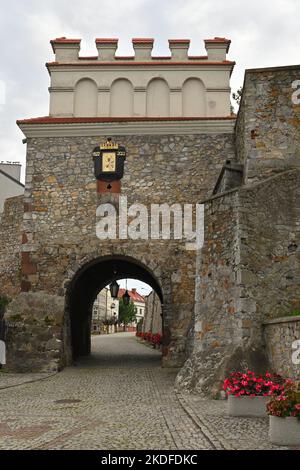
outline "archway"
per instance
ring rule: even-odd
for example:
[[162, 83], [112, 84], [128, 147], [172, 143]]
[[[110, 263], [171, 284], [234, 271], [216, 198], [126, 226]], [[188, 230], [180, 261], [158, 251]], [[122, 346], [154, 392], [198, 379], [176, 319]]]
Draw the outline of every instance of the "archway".
[[91, 350], [91, 338], [90, 334], [91, 328], [92, 307], [99, 291], [112, 281], [130, 277], [146, 283], [154, 289], [163, 306], [163, 291], [159, 282], [152, 272], [143, 264], [132, 258], [124, 256], [108, 256], [95, 259], [83, 266], [75, 275], [68, 287], [66, 295], [66, 318], [67, 322], [66, 329], [67, 335], [66, 342], [66, 346], [69, 350], [68, 356], [75, 359], [81, 356], [89, 355]]

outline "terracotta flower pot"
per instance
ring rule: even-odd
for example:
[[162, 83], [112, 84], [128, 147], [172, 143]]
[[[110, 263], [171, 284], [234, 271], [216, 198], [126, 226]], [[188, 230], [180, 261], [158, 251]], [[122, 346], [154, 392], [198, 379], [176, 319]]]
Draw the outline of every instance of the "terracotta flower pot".
[[290, 446], [300, 446], [300, 421], [295, 417], [284, 417], [270, 416], [269, 419], [270, 419], [269, 434], [269, 438], [271, 443], [279, 445]]
[[271, 397], [258, 396], [252, 397], [248, 396], [240, 397], [236, 397], [232, 395], [228, 395], [228, 414], [231, 416], [257, 417], [264, 417], [267, 415], [266, 410], [266, 405], [270, 398]]

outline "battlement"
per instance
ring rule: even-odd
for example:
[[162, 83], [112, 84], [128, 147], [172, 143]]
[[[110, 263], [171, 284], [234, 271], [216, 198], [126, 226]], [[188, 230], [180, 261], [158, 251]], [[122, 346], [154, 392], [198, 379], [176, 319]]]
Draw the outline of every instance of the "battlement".
[[117, 56], [116, 53], [118, 46], [118, 38], [96, 38], [95, 42], [98, 55], [90, 57], [79, 57], [81, 39], [69, 39], [65, 37], [50, 40], [55, 57], [55, 63], [81, 61], [79, 60], [94, 61], [121, 61], [125, 60], [144, 61], [154, 61], [158, 60], [167, 61], [206, 61], [221, 62], [226, 61], [226, 54], [228, 53], [231, 41], [225, 38], [217, 37], [213, 39], [204, 39], [207, 55], [189, 56], [188, 52], [190, 44], [190, 39], [168, 39], [170, 52], [170, 56], [165, 56], [153, 57], [152, 53], [154, 42], [154, 38], [133, 38], [132, 43], [135, 54], [134, 56]]
[[226, 117], [230, 115], [230, 90], [229, 81], [235, 63], [226, 58], [231, 40], [224, 38], [204, 39], [207, 55], [189, 56], [188, 52], [190, 44], [190, 39], [169, 39], [170, 55], [162, 57], [152, 56], [154, 38], [132, 38], [134, 56], [117, 56], [118, 38], [97, 38], [95, 42], [98, 55], [90, 57], [79, 56], [81, 39], [70, 39], [63, 37], [50, 41], [55, 55], [55, 60], [46, 64], [51, 77], [50, 96], [50, 117], [142, 117]]

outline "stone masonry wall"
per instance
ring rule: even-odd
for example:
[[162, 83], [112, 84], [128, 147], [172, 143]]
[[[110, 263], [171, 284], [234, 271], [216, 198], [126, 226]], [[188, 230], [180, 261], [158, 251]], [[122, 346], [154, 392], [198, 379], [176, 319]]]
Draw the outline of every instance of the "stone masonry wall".
[[225, 193], [206, 202], [205, 219], [205, 242], [198, 264], [200, 283], [196, 300], [194, 342], [191, 356], [178, 376], [177, 383], [185, 388], [194, 389], [201, 393], [218, 395], [223, 377], [233, 368], [240, 369], [251, 368], [258, 371], [265, 369], [274, 363], [273, 358], [268, 360], [262, 326], [264, 321], [292, 310], [299, 308], [300, 279], [299, 275], [300, 255], [300, 208], [299, 204], [300, 170], [291, 170], [254, 185]]
[[[295, 362], [300, 360], [300, 316], [296, 317], [286, 317], [267, 321], [264, 325], [264, 334], [268, 356], [272, 369], [285, 377], [295, 379], [299, 379], [300, 369], [300, 363], [296, 364]], [[297, 349], [292, 347], [292, 344], [296, 341], [298, 341]], [[294, 362], [292, 357], [293, 353], [295, 355]]]
[[299, 273], [300, 257], [300, 169], [289, 171], [273, 177], [260, 184], [254, 185], [252, 189], [245, 188], [240, 194], [241, 263], [242, 263], [241, 282], [243, 286], [243, 296], [247, 312], [256, 312], [260, 323], [267, 319], [283, 316], [289, 312], [300, 308], [300, 277]]
[[20, 292], [21, 271], [20, 266], [20, 257], [21, 239], [24, 207], [23, 196], [11, 197], [5, 201], [4, 210], [0, 217], [0, 295], [6, 295], [11, 298], [12, 298]]
[[65, 364], [63, 350], [64, 346], [63, 339], [63, 327], [64, 299], [58, 296], [50, 295], [45, 292], [33, 293], [22, 293], [15, 298], [9, 305], [5, 317], [7, 328], [6, 341], [8, 348], [6, 370], [16, 372], [29, 372], [33, 371], [48, 372], [59, 371]]
[[215, 197], [205, 203], [205, 238], [204, 245], [197, 259], [197, 281], [198, 287], [196, 293], [195, 320], [192, 353], [177, 377], [177, 385], [184, 388], [192, 389], [200, 393], [218, 395], [220, 383], [218, 379], [226, 368], [227, 363], [239, 341], [238, 331], [240, 327], [237, 312], [237, 301], [239, 297], [238, 274], [239, 264], [238, 211], [239, 200], [237, 191], [231, 191], [223, 195]]
[[[86, 263], [105, 256], [126, 255], [142, 263], [151, 270], [162, 288], [164, 299], [164, 318], [166, 333], [165, 363], [176, 366], [181, 365], [186, 356], [186, 344], [187, 332], [191, 325], [194, 306], [195, 251], [185, 250], [185, 240], [99, 240], [96, 236], [96, 209], [99, 203], [111, 200], [105, 196], [97, 195], [96, 182], [93, 172], [92, 150], [103, 140], [96, 137], [28, 138], [25, 203], [27, 209], [24, 215], [24, 228], [22, 254], [23, 277], [22, 286], [23, 291], [45, 292], [59, 297], [65, 295], [67, 287], [77, 273]], [[128, 154], [126, 162], [121, 194], [128, 196], [128, 206], [134, 203], [141, 203], [149, 207], [153, 203], [189, 203], [193, 204], [211, 193], [220, 170], [226, 159], [234, 159], [233, 134], [201, 134], [192, 136], [117, 136], [113, 139], [126, 147]], [[63, 336], [65, 343], [69, 342], [65, 332]], [[64, 319], [66, 326], [69, 319]]]
[[300, 105], [293, 103], [292, 96], [295, 90], [292, 86], [293, 81], [300, 79], [300, 66], [296, 66], [247, 70], [245, 76], [242, 99], [236, 124], [236, 144], [238, 161], [245, 165], [244, 179], [247, 184], [264, 179], [276, 173], [300, 166]]
[[155, 334], [158, 333], [162, 334], [162, 312], [161, 303], [159, 297], [153, 290], [145, 299], [145, 313], [142, 328], [142, 332], [148, 332], [150, 331]]

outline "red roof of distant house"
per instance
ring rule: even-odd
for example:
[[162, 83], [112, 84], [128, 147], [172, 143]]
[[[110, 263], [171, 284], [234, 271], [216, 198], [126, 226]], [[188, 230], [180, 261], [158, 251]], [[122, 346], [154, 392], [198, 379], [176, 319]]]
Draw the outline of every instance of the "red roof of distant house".
[[[145, 303], [145, 299], [135, 290], [128, 290], [130, 297], [133, 301]], [[120, 288], [118, 294], [118, 298], [122, 298], [126, 291], [126, 289]]]

